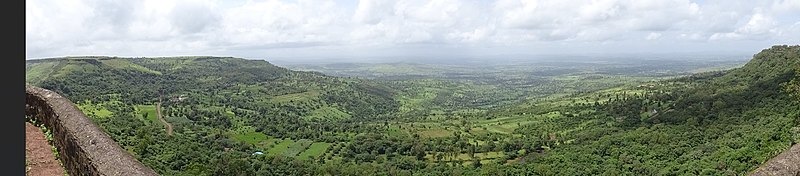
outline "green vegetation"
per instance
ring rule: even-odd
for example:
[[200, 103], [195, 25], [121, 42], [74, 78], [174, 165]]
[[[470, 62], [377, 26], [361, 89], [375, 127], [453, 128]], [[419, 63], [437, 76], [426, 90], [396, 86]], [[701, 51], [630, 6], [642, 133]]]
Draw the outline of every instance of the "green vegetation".
[[298, 158], [303, 159], [312, 159], [320, 157], [331, 145], [330, 143], [318, 142], [316, 142], [307, 147], [309, 148], [298, 155]]
[[[56, 62], [47, 62], [45, 63], [41, 63], [33, 64], [27, 63], [26, 66], [26, 82], [31, 83], [39, 83], [43, 80], [47, 79], [47, 78], [55, 69], [55, 67], [59, 64]], [[37, 65], [34, 68], [33, 65]]]
[[266, 153], [270, 155], [281, 155], [287, 151], [295, 142], [293, 140], [289, 139], [286, 139], [282, 140], [267, 151]]
[[417, 131], [416, 135], [417, 134], [421, 137], [432, 138], [443, 137], [447, 137], [452, 136], [452, 132], [449, 131], [444, 129], [429, 129], [427, 130], [423, 130]]
[[141, 118], [149, 120], [149, 123], [160, 123], [160, 121], [158, 119], [155, 105], [136, 105], [135, 108], [140, 115]]
[[291, 144], [292, 145], [287, 146], [287, 149], [282, 153], [281, 154], [288, 157], [292, 157], [296, 156], [300, 153], [306, 150], [313, 142], [313, 141], [306, 139], [300, 139]]
[[[75, 102], [118, 142], [146, 165], [165, 175], [452, 175], [456, 173], [463, 175], [743, 175], [798, 141], [800, 137], [800, 104], [797, 100], [800, 90], [800, 46], [775, 46], [755, 55], [751, 61], [738, 68], [727, 70], [744, 62], [725, 61], [615, 60], [601, 62], [561, 61], [522, 62], [507, 64], [347, 64], [293, 65], [294, 69], [319, 72], [293, 71], [262, 61], [214, 57], [147, 58], [65, 58], [30, 61], [26, 65], [28, 82], [60, 93]], [[160, 97], [163, 101], [163, 113], [175, 127], [174, 136], [158, 131], [164, 127], [156, 121], [154, 105]], [[260, 150], [265, 155], [253, 155]]]
[[238, 130], [234, 135], [234, 139], [245, 142], [249, 144], [253, 144], [254, 145], [259, 144], [266, 141], [270, 139], [269, 137], [262, 133], [258, 132], [256, 132], [254, 128], [250, 127], [248, 128], [244, 128], [244, 130]]
[[86, 101], [80, 104], [77, 104], [78, 108], [86, 114], [86, 115], [91, 116], [95, 116], [98, 118], [104, 118], [109, 117], [114, 113], [112, 112], [106, 108], [105, 108], [103, 104], [94, 104], [90, 101]]
[[159, 71], [155, 71], [139, 65], [131, 63], [129, 60], [123, 59], [99, 59], [99, 61], [106, 65], [110, 66], [115, 69], [126, 70], [137, 71], [159, 75], [163, 74]]
[[331, 119], [335, 120], [346, 119], [350, 119], [351, 115], [336, 108], [328, 106], [324, 106], [319, 108], [312, 111], [309, 116], [304, 117], [308, 120], [311, 119], [316, 119], [327, 120]]

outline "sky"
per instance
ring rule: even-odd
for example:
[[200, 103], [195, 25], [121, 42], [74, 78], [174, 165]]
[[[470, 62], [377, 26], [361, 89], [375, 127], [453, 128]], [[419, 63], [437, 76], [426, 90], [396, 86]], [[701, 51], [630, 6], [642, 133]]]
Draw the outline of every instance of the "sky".
[[577, 55], [642, 53], [665, 54], [752, 54], [776, 44], [800, 45], [800, 0], [570, 0], [345, 0], [337, 1], [315, 0], [139, 0], [26, 0], [26, 37], [27, 59], [68, 56], [100, 55], [115, 56], [166, 56], [203, 55], [266, 59], [274, 58], [293, 59], [396, 57], [473, 57], [507, 55]]

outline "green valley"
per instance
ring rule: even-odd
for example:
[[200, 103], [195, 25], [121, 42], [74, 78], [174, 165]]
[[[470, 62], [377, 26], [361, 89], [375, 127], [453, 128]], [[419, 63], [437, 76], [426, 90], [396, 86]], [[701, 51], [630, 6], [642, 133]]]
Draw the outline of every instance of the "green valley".
[[[147, 166], [164, 175], [744, 175], [800, 140], [800, 46], [779, 45], [764, 50], [749, 60], [685, 60], [639, 59], [511, 61], [507, 63], [369, 63], [285, 64], [286, 68], [261, 60], [204, 56], [150, 58], [74, 57], [27, 60], [25, 82], [60, 93], [72, 101], [119, 144]], [[175, 128], [171, 137], [157, 117], [155, 105], [160, 102], [164, 119]]]

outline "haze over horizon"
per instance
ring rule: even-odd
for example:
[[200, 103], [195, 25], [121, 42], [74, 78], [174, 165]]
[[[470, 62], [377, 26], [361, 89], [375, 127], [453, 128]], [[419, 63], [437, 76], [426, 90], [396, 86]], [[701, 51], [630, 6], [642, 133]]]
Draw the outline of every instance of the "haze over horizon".
[[396, 1], [368, 0], [318, 1], [300, 0], [234, 1], [176, 1], [32, 0], [26, 2], [26, 35], [27, 59], [81, 55], [142, 56], [207, 55], [251, 58], [277, 58], [285, 60], [302, 60], [348, 58], [366, 58], [443, 57], [462, 58], [504, 55], [606, 55], [621, 54], [750, 55], [776, 44], [797, 44], [800, 39], [800, 1], [792, 0], [750, 1], [684, 0], [636, 1], [632, 0], [530, 1], [508, 0], [485, 1], [471, 0], [443, 0], [439, 1], [405, 0]]

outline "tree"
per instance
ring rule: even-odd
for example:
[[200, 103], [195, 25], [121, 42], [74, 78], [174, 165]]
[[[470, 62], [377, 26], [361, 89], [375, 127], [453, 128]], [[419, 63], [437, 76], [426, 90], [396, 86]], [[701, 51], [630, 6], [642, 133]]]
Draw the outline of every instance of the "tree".
[[472, 166], [475, 168], [480, 168], [482, 164], [481, 165], [481, 160], [477, 159], [478, 158], [473, 158], [472, 161]]

